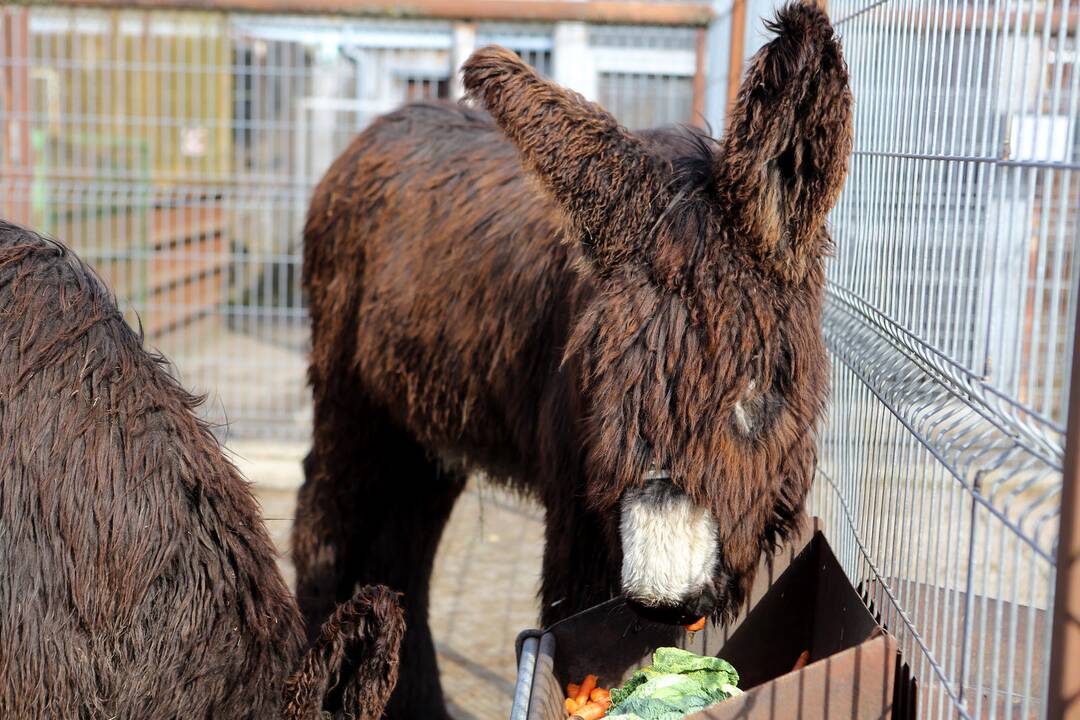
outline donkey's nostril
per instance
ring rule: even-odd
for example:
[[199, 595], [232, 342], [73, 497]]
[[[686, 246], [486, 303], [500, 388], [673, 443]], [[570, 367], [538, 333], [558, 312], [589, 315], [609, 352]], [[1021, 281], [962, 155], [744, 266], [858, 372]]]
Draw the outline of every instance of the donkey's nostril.
[[697, 598], [687, 603], [688, 608], [696, 617], [706, 616], [710, 615], [715, 609], [717, 605], [717, 596], [715, 591], [710, 587], [706, 587]]
[[685, 598], [680, 601], [671, 601], [664, 604], [627, 596], [626, 600], [628, 605], [640, 616], [650, 621], [676, 625], [684, 625], [692, 623], [704, 616], [709, 616], [714, 611], [718, 604], [717, 592], [711, 587], [706, 587], [696, 594]]
[[627, 598], [627, 604], [637, 615], [652, 622], [676, 626], [690, 623], [700, 617], [689, 611], [686, 606], [681, 604], [659, 605], [642, 602], [632, 598]]

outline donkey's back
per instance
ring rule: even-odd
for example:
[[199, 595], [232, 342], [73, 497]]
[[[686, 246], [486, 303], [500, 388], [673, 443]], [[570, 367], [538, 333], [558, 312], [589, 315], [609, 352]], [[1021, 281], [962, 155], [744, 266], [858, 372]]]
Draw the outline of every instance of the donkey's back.
[[[515, 474], [533, 458], [543, 395], [555, 389], [572, 392], [559, 368], [573, 320], [594, 289], [590, 277], [574, 269], [583, 259], [577, 243], [564, 243], [566, 216], [523, 165], [519, 151], [486, 113], [450, 103], [416, 103], [377, 119], [338, 157], [315, 190], [305, 229], [303, 284], [309, 295], [313, 353], [310, 372], [318, 393], [346, 399], [359, 389], [446, 460], [466, 451], [474, 463]], [[674, 159], [699, 152], [704, 137], [695, 130], [679, 127], [643, 132], [654, 153]]]
[[5, 579], [0, 588], [0, 714], [5, 717], [273, 717], [281, 710], [281, 682], [299, 654], [302, 634], [294, 602], [275, 567], [273, 550], [249, 491], [192, 410], [196, 402], [168, 374], [125, 323], [107, 290], [87, 267], [62, 247], [0, 222], [0, 480], [0, 565]]

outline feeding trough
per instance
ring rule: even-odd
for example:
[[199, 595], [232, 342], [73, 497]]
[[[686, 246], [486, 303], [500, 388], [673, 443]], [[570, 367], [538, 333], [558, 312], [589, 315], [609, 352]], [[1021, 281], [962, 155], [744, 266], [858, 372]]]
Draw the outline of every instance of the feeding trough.
[[[915, 685], [898, 653], [896, 640], [882, 627], [845, 575], [821, 531], [808, 531], [761, 568], [753, 592], [740, 616], [727, 628], [709, 626], [697, 633], [643, 619], [618, 599], [596, 606], [543, 630], [527, 630], [518, 637], [519, 672], [511, 720], [564, 720], [564, 687], [590, 673], [598, 675], [600, 686], [619, 686], [638, 668], [648, 663], [656, 647], [677, 646], [699, 654], [721, 656], [737, 667], [743, 694], [689, 716], [688, 720], [708, 720], [784, 718], [867, 719], [913, 717]], [[802, 651], [809, 651], [810, 661], [799, 670], [792, 670]]]

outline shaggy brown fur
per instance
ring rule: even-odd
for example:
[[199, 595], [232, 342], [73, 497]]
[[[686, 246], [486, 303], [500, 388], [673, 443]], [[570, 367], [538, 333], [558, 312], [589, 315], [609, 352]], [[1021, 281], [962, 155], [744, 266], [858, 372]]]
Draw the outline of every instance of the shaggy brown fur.
[[[397, 681], [397, 654], [404, 631], [403, 615], [393, 594], [384, 588], [364, 588], [350, 602], [340, 605], [323, 625], [313, 646], [305, 658], [300, 669], [286, 683], [287, 702], [285, 720], [322, 720], [326, 714], [320, 709], [330, 706], [348, 709], [347, 718], [381, 718], [390, 695]], [[352, 680], [344, 685], [340, 681], [341, 668], [350, 668], [352, 662], [357, 663]], [[338, 696], [328, 703], [330, 694]]]
[[[385, 589], [366, 590], [341, 609], [284, 694], [287, 675], [300, 664], [304, 642], [301, 616], [277, 569], [272, 548], [250, 491], [193, 411], [197, 400], [185, 392], [124, 322], [111, 296], [90, 270], [62, 246], [0, 220], [0, 579], [0, 718], [258, 719], [289, 718], [339, 717], [380, 716], [396, 674], [396, 654], [404, 623], [395, 596]], [[356, 674], [341, 659], [345, 646], [362, 661]]]
[[310, 619], [321, 618], [359, 582], [381, 582], [402, 591], [410, 624], [403, 652], [402, 683], [388, 711], [398, 719], [442, 714], [434, 655], [426, 622], [428, 577], [439, 536], [469, 467], [512, 482], [544, 502], [547, 526], [542, 589], [543, 623], [552, 622], [620, 592], [619, 500], [651, 468], [664, 468], [697, 505], [710, 509], [720, 527], [720, 560], [713, 576], [719, 617], [729, 617], [744, 596], [761, 553], [792, 531], [815, 470], [815, 432], [827, 395], [827, 360], [820, 329], [825, 257], [831, 244], [824, 221], [841, 188], [851, 144], [851, 100], [842, 53], [825, 14], [808, 4], [783, 9], [771, 27], [778, 35], [753, 58], [720, 144], [686, 129], [630, 134], [601, 108], [542, 78], [511, 53], [495, 47], [477, 51], [464, 67], [464, 86], [491, 114], [431, 103], [411, 106], [376, 120], [334, 163], [315, 192], [305, 232], [304, 283], [310, 298], [315, 435], [294, 536], [301, 607]]

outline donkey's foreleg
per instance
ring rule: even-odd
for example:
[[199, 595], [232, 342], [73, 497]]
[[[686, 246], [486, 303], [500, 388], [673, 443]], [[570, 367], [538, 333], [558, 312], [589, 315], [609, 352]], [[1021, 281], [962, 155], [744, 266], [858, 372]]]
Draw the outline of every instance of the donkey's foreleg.
[[614, 525], [587, 508], [582, 498], [573, 493], [549, 493], [546, 504], [545, 548], [543, 560], [541, 598], [541, 623], [545, 627], [598, 603], [611, 599], [620, 593], [620, 557], [617, 537], [609, 531]]
[[386, 712], [387, 719], [446, 718], [432, 637], [428, 623], [429, 583], [438, 543], [455, 501], [464, 486], [464, 478], [441, 471], [411, 436], [395, 427], [389, 418], [375, 409], [360, 415], [352, 413], [350, 426], [331, 428], [316, 402], [315, 441], [297, 513], [293, 549], [297, 570], [297, 596], [312, 634], [336, 603], [348, 599], [359, 585], [382, 584], [400, 593], [406, 624], [398, 680]]

